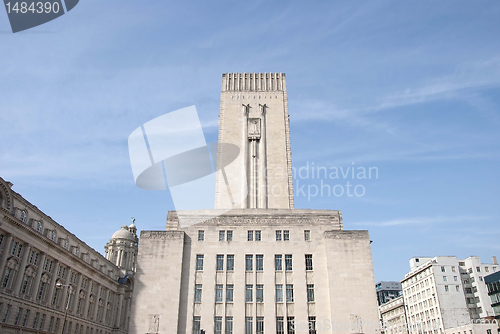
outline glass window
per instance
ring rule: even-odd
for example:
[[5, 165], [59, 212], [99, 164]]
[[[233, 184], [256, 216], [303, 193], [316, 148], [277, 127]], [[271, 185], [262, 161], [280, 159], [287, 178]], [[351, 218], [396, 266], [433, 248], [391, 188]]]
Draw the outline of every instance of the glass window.
[[263, 302], [263, 285], [259, 284], [258, 284], [256, 286], [256, 302], [260, 302], [259, 303]]
[[479, 272], [481, 272], [480, 267], [476, 267], [476, 271]]
[[222, 302], [223, 298], [223, 285], [219, 284], [217, 284], [216, 287], [216, 291], [215, 302]]
[[250, 230], [248, 231], [247, 232], [247, 241], [253, 241], [253, 232], [255, 231]]
[[456, 291], [460, 291], [460, 286], [458, 285], [456, 285]]
[[311, 239], [310, 230], [304, 230], [304, 237], [305, 241], [310, 241]]
[[194, 316], [193, 321], [193, 334], [201, 334], [201, 317], [199, 316]]
[[256, 334], [264, 334], [264, 317], [257, 317], [256, 320]]
[[253, 255], [251, 254], [247, 254], [245, 257], [245, 270], [248, 271], [253, 271]]
[[443, 276], [443, 281], [447, 281], [447, 277], [445, 276]]
[[262, 231], [259, 230], [255, 231], [255, 241], [261, 241], [261, 232]]
[[285, 334], [284, 321], [284, 317], [280, 316], [278, 317], [276, 317], [276, 333], [279, 334]]
[[219, 271], [223, 271], [224, 263], [224, 255], [218, 254], [216, 260], [216, 270]]
[[277, 284], [275, 288], [276, 298], [276, 302], [278, 303], [283, 302], [283, 285], [281, 284]]
[[226, 286], [226, 302], [233, 302], [233, 297], [234, 285], [230, 284], [229, 284], [227, 285]]
[[233, 317], [231, 316], [226, 316], [225, 329], [225, 334], [233, 334]]
[[203, 265], [204, 255], [202, 254], [198, 254], [196, 258], [196, 270], [199, 271], [203, 271]]
[[202, 301], [202, 284], [195, 284], [195, 293], [194, 302], [198, 302], [198, 303]]
[[276, 241], [281, 241], [282, 239], [282, 231], [280, 230], [276, 230]]
[[309, 302], [313, 302], [315, 301], [314, 290], [314, 284], [307, 284], [307, 301]]
[[217, 334], [222, 334], [222, 317], [220, 316], [216, 316], [214, 319], [214, 333]]
[[286, 256], [285, 254], [285, 270], [288, 271], [292, 271], [293, 269], [292, 256], [291, 254], [287, 254]]
[[281, 271], [282, 269], [282, 255], [275, 255], [275, 270], [277, 271]]
[[306, 254], [305, 256], [305, 260], [306, 270], [313, 270], [312, 254]]
[[246, 285], [245, 290], [245, 302], [253, 302], [253, 285]]
[[308, 322], [309, 334], [316, 334], [316, 318], [315, 316], [311, 316], [309, 317], [308, 318]]
[[204, 230], [199, 230], [198, 233], [198, 241], [204, 241]]
[[226, 231], [222, 230], [220, 231], [219, 232], [219, 241], [224, 241], [225, 239], [225, 232]]
[[295, 321], [293, 316], [289, 316], [288, 318], [287, 316], [287, 322], [288, 334], [294, 334], [295, 332]]
[[227, 266], [226, 270], [229, 271], [234, 271], [234, 255], [229, 254], [228, 256], [227, 254]]
[[445, 272], [445, 267], [443, 266], [441, 266], [441, 272]]
[[233, 239], [233, 232], [232, 230], [228, 230], [227, 232], [226, 230], [226, 235], [227, 241], [232, 241]]
[[261, 254], [257, 254], [256, 257], [256, 271], [263, 271], [263, 255]]
[[246, 317], [245, 320], [245, 334], [253, 334], [253, 317]]
[[285, 241], [289, 241], [289, 230], [284, 230], [283, 233], [283, 240]]
[[444, 286], [445, 290], [445, 291], [449, 291], [449, 289], [448, 285], [446, 285]]
[[287, 284], [286, 287], [286, 301], [288, 302], [292, 302], [294, 301], [293, 292], [293, 284]]

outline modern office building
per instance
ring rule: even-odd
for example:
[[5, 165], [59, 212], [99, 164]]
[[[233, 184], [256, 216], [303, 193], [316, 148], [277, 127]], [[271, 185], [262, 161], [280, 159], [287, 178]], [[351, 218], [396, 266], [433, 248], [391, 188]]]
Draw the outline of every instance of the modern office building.
[[487, 286], [489, 296], [495, 319], [500, 320], [500, 270], [494, 273], [484, 277], [484, 280]]
[[376, 288], [377, 298], [379, 306], [391, 300], [400, 296], [402, 292], [401, 286], [401, 282], [389, 281], [381, 281], [376, 283], [375, 290]]
[[407, 328], [406, 313], [405, 305], [403, 296], [401, 296], [391, 299], [385, 303], [379, 306], [379, 310], [383, 326], [383, 332], [386, 334], [407, 334], [408, 332]]
[[[454, 256], [438, 256], [433, 258], [427, 257], [415, 257], [410, 260], [411, 271], [401, 280], [410, 333], [453, 333], [462, 334], [458, 328], [475, 321], [493, 316], [493, 311], [488, 296], [487, 289], [483, 276], [498, 271], [498, 264], [494, 263], [490, 264], [481, 263], [480, 257], [471, 256], [463, 260], [458, 259]], [[469, 330], [473, 331], [479, 327], [472, 326]]]
[[[285, 75], [281, 73], [237, 73], [223, 75], [219, 124], [218, 167], [226, 156], [224, 143], [239, 146], [246, 168], [225, 170], [218, 168], [216, 185], [215, 209], [232, 209], [219, 215], [214, 214], [214, 210], [183, 211], [184, 227], [179, 222], [180, 213], [173, 211], [168, 213], [165, 231], [141, 231], [130, 330], [131, 334], [176, 333], [210, 334], [317, 333], [377, 333], [379, 322], [369, 235], [367, 231], [344, 231], [341, 212], [334, 210], [318, 210], [294, 209], [287, 95]], [[240, 204], [234, 205], [234, 191], [228, 191], [228, 185], [238, 191], [248, 188], [248, 197]], [[197, 224], [185, 224], [189, 217]]]
[[[5, 333], [44, 333], [99, 334], [127, 333], [130, 304], [133, 287], [133, 274], [134, 260], [126, 262], [118, 256], [114, 262], [108, 260], [12, 189], [13, 184], [0, 178], [0, 332]], [[130, 252], [129, 258], [135, 259], [138, 245], [133, 225], [131, 231], [122, 229], [115, 234], [110, 242], [122, 254], [125, 249]], [[134, 239], [135, 246], [129, 247]]]

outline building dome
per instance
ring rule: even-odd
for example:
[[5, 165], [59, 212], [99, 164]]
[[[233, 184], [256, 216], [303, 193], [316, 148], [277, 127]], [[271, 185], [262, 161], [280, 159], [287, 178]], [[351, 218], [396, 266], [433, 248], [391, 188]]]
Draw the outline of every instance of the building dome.
[[112, 236], [111, 239], [125, 239], [133, 241], [135, 241], [134, 235], [129, 231], [127, 225], [123, 225], [120, 230], [116, 231]]

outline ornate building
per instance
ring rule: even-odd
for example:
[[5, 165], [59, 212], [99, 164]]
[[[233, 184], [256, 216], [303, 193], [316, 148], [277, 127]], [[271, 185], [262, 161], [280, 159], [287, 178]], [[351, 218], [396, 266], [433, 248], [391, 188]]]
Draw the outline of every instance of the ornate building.
[[[359, 333], [378, 333], [379, 322], [369, 235], [367, 231], [344, 231], [341, 211], [294, 209], [287, 95], [285, 75], [281, 73], [223, 74], [219, 126], [219, 144], [215, 202], [215, 210], [182, 211], [182, 224], [179, 223], [180, 214], [174, 210], [168, 213], [166, 231], [142, 231], [139, 249], [130, 330], [131, 334], [176, 333], [210, 334]], [[245, 161], [242, 168], [223, 168], [232, 152], [225, 152], [236, 145]], [[241, 203], [234, 198], [243, 198]], [[227, 208], [231, 210], [219, 215]]]
[[121, 252], [120, 261], [109, 261], [12, 189], [12, 184], [0, 178], [0, 331], [4, 333], [45, 333], [98, 334], [127, 333], [130, 303], [133, 289], [133, 272], [137, 247], [136, 228], [132, 225], [126, 230], [127, 235], [121, 230], [116, 232], [106, 248]]

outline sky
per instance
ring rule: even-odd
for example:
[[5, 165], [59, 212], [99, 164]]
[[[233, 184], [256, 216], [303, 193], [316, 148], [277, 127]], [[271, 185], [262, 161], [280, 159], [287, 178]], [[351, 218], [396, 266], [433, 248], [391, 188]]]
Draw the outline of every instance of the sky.
[[[297, 172], [295, 184], [295, 208], [342, 210], [345, 229], [369, 229], [376, 280], [401, 280], [409, 269], [408, 259], [415, 256], [455, 255], [460, 258], [476, 255], [489, 264], [493, 255], [500, 255], [500, 179], [498, 170], [500, 157], [500, 2], [496, 1], [273, 1], [217, 1], [203, 2], [82, 0], [72, 11], [39, 27], [12, 34], [6, 12], [0, 11], [0, 177], [13, 183], [13, 189], [102, 254], [112, 233], [135, 217], [138, 230], [164, 230], [167, 212], [174, 209], [169, 191], [146, 191], [135, 187], [126, 142], [132, 131], [149, 120], [178, 109], [196, 105], [207, 142], [216, 142], [222, 72], [286, 72], [291, 132], [292, 163]], [[300, 178], [299, 171], [314, 166], [339, 171], [339, 178]], [[336, 189], [336, 194], [312, 196], [322, 182]], [[358, 174], [363, 168], [372, 170], [371, 177]]]

